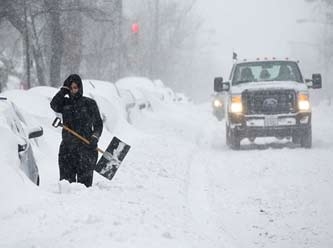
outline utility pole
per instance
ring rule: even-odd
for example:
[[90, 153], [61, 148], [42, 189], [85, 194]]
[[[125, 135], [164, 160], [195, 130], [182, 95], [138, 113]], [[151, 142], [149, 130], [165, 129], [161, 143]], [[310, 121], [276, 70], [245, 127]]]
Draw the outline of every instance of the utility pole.
[[24, 0], [24, 15], [25, 33], [25, 44], [26, 60], [26, 64], [27, 84], [27, 88], [30, 89], [31, 87], [31, 82], [30, 67], [30, 63], [29, 42], [28, 22], [27, 17], [27, 7], [26, 0]]
[[115, 2], [116, 22], [116, 32], [117, 38], [116, 43], [117, 41], [116, 50], [116, 65], [117, 63], [115, 74], [115, 79], [119, 79], [122, 76], [123, 72], [123, 62], [122, 58], [123, 54], [123, 47], [122, 28], [123, 8], [123, 0], [118, 0]]
[[152, 42], [150, 60], [150, 71], [149, 73], [151, 78], [154, 79], [156, 76], [157, 78], [157, 66], [159, 51], [159, 13], [160, 7], [159, 0], [155, 0], [154, 11], [153, 31]]
[[142, 75], [142, 69], [140, 66], [140, 48], [139, 43], [140, 45], [139, 39], [140, 41], [139, 33], [140, 27], [138, 22], [133, 22], [131, 26], [131, 43], [130, 47], [131, 47], [130, 51], [131, 57], [131, 68], [133, 73], [137, 75]]

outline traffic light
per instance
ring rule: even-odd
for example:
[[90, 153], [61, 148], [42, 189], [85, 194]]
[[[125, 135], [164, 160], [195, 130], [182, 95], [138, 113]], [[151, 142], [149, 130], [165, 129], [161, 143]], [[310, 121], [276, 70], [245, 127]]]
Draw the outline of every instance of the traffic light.
[[137, 23], [133, 23], [131, 29], [132, 33], [137, 34], [139, 31], [139, 24]]

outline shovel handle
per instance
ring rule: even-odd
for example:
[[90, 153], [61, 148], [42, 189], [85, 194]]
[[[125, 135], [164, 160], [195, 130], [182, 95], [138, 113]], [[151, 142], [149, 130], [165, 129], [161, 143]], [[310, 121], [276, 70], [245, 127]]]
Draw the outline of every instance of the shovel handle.
[[78, 138], [84, 142], [84, 143], [89, 144], [91, 143], [84, 137], [74, 131], [67, 127], [68, 126], [63, 125], [63, 129], [64, 129]]
[[[52, 125], [57, 128], [58, 127], [60, 126], [68, 132], [70, 133], [81, 140], [82, 141], [87, 144], [90, 144], [89, 140], [79, 134], [66, 126], [62, 124], [60, 118], [58, 117], [53, 121]], [[105, 152], [101, 149], [97, 147], [96, 150], [102, 153], [104, 153]]]
[[[84, 142], [84, 143], [89, 144], [90, 144], [89, 140], [79, 134], [67, 127], [68, 126], [63, 125], [63, 129], [64, 129], [78, 138]], [[102, 153], [103, 155], [104, 151], [97, 147], [96, 150]]]

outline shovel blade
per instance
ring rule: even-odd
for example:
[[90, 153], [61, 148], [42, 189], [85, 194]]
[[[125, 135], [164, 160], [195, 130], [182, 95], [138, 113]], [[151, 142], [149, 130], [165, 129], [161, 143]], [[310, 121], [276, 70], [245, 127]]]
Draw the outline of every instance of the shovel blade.
[[118, 169], [128, 152], [130, 148], [130, 146], [116, 137], [113, 137], [113, 138], [110, 143], [103, 155], [97, 163], [96, 166], [95, 170], [100, 174], [110, 180], [113, 178]]

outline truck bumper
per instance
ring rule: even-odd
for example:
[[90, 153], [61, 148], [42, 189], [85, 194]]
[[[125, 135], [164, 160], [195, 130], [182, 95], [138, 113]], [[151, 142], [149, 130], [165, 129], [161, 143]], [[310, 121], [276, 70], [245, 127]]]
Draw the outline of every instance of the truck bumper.
[[236, 131], [238, 137], [242, 138], [267, 137], [290, 137], [295, 135], [299, 136], [306, 132], [306, 131], [311, 125], [311, 112], [300, 112], [293, 114], [264, 115], [255, 115], [233, 114], [229, 114], [229, 127]]

